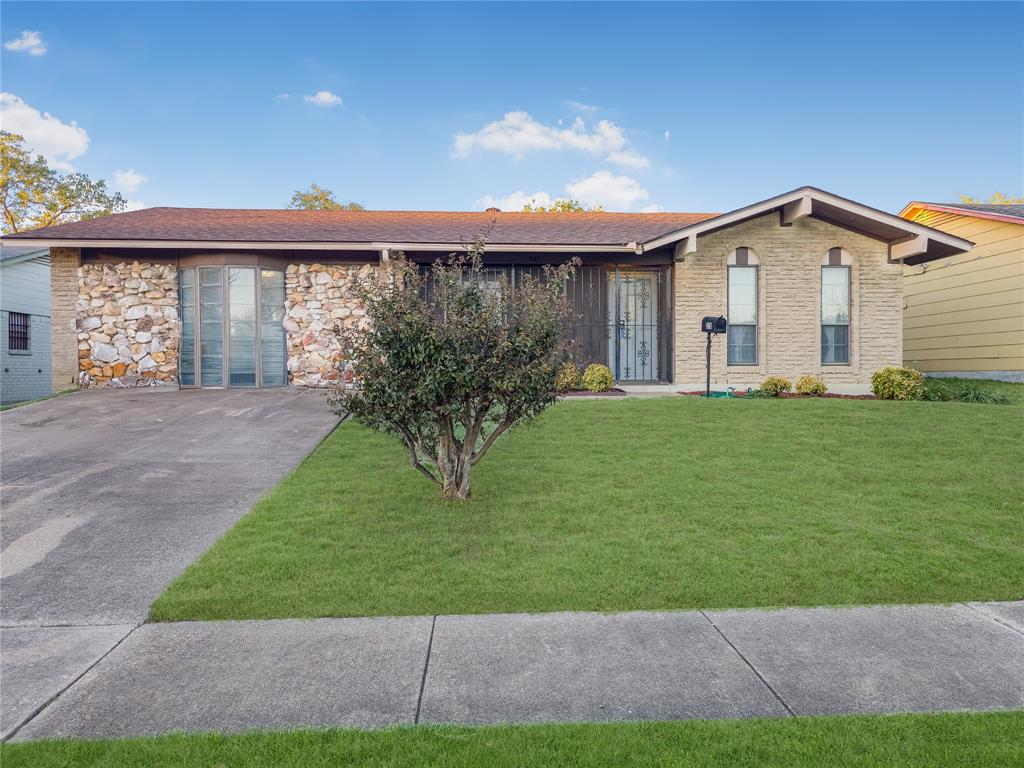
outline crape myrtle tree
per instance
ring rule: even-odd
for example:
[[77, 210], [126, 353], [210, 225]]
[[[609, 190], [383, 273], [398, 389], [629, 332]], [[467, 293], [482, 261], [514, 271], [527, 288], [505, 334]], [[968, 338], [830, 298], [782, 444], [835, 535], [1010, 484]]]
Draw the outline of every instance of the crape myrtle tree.
[[353, 372], [352, 383], [334, 388], [330, 396], [332, 408], [341, 416], [349, 414], [362, 424], [396, 435], [406, 447], [412, 467], [440, 486], [443, 499], [462, 500], [469, 498], [471, 469], [505, 431], [536, 416], [558, 399], [554, 380], [568, 349], [572, 310], [564, 289], [578, 262], [545, 268], [542, 278], [487, 280], [482, 263], [484, 244], [479, 239], [462, 254], [454, 254], [424, 269], [399, 254], [379, 273], [356, 279], [355, 295], [364, 302], [371, 324], [343, 333], [344, 352]]

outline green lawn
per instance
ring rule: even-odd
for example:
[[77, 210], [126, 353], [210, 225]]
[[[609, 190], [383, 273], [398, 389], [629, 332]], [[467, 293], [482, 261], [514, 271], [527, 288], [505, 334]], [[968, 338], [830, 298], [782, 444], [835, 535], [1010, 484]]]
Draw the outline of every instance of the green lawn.
[[1024, 712], [838, 717], [764, 720], [522, 726], [475, 728], [406, 728], [378, 731], [328, 730], [270, 734], [171, 736], [115, 741], [68, 741], [4, 745], [0, 751], [4, 768], [90, 766], [110, 768], [177, 766], [354, 766], [418, 767], [500, 766], [663, 766], [816, 768], [823, 766], [912, 768], [916, 766], [971, 768], [1012, 766], [1024, 764]]
[[472, 500], [464, 504], [439, 502], [437, 490], [409, 467], [402, 447], [392, 438], [347, 422], [167, 590], [150, 610], [153, 620], [436, 614], [936, 602], [1024, 598], [1024, 461], [1024, 409], [1020, 405], [822, 400], [711, 401], [682, 398], [566, 401], [501, 440], [475, 469]]

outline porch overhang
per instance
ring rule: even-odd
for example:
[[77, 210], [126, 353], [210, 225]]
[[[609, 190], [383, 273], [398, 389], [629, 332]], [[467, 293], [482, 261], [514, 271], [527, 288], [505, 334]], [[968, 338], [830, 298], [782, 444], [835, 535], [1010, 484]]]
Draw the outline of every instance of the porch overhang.
[[683, 247], [677, 251], [686, 254], [695, 252], [697, 237], [774, 212], [778, 212], [781, 226], [791, 226], [794, 222], [809, 216], [889, 244], [889, 261], [918, 264], [965, 252], [973, 246], [972, 242], [838, 196], [813, 187], [802, 187], [792, 191], [689, 226], [663, 235], [641, 244], [645, 251], [682, 243]]

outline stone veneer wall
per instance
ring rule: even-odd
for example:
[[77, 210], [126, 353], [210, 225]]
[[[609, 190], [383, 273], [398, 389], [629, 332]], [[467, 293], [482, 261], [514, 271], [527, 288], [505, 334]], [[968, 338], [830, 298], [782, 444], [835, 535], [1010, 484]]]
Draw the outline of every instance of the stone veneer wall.
[[289, 383], [299, 386], [327, 386], [342, 377], [342, 358], [340, 332], [350, 327], [363, 326], [369, 322], [365, 309], [352, 292], [355, 276], [366, 276], [375, 271], [377, 265], [331, 265], [302, 263], [288, 265], [285, 278], [287, 315], [284, 321], [287, 337]]
[[102, 383], [114, 378], [150, 378], [171, 383], [177, 381], [180, 330], [179, 319], [177, 269], [174, 265], [133, 261], [116, 263], [89, 262], [78, 268], [79, 290], [77, 314], [79, 369], [89, 374], [94, 383]]
[[[697, 251], [674, 265], [675, 297], [675, 382], [691, 384], [705, 381], [705, 335], [700, 332], [701, 317], [727, 312], [727, 258], [740, 245], [753, 249], [760, 261], [758, 272], [758, 365], [728, 365], [726, 338], [715, 341], [712, 356], [712, 382], [722, 385], [743, 386], [756, 385], [768, 375], [782, 375], [794, 380], [804, 374], [820, 375], [831, 385], [867, 384], [873, 372], [884, 366], [902, 364], [902, 266], [889, 262], [887, 244], [807, 216], [783, 228], [776, 212], [698, 238]], [[841, 247], [851, 256], [851, 362], [847, 365], [822, 365], [820, 354], [820, 301], [821, 263], [831, 247]]]

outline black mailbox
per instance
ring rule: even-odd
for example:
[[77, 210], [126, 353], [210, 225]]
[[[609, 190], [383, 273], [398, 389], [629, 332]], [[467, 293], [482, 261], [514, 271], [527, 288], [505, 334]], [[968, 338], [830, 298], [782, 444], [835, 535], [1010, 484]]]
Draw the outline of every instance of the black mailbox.
[[705, 316], [702, 321], [702, 332], [713, 334], [719, 334], [726, 333], [727, 329], [727, 319], [723, 316], [714, 317], [712, 316]]

